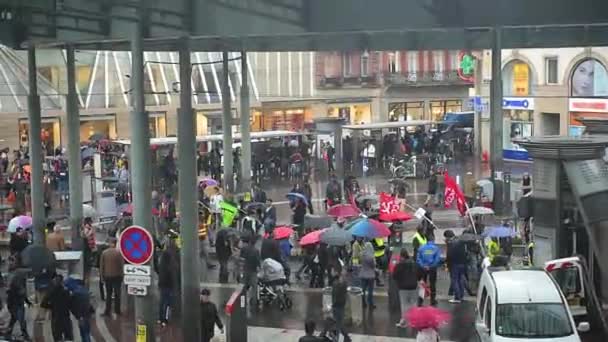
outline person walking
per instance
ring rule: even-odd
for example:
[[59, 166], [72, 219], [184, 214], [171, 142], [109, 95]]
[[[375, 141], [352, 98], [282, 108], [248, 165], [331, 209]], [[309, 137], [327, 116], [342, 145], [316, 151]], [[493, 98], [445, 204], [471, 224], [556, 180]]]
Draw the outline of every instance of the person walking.
[[322, 342], [327, 341], [321, 337], [315, 336], [316, 324], [314, 320], [309, 319], [305, 321], [305, 336], [300, 337], [298, 341], [299, 342]]
[[46, 246], [51, 252], [64, 251], [66, 248], [65, 239], [59, 227], [57, 227], [54, 221], [50, 221], [47, 225], [49, 232], [46, 238]]
[[25, 278], [20, 275], [16, 275], [12, 279], [6, 294], [7, 294], [7, 307], [11, 316], [9, 325], [6, 334], [6, 339], [12, 342], [12, 333], [15, 323], [19, 322], [22, 336], [24, 340], [29, 341], [30, 339], [27, 329], [25, 314], [25, 305], [31, 308], [32, 304], [27, 297], [25, 286]]
[[96, 243], [96, 235], [95, 228], [91, 217], [85, 217], [83, 221], [83, 225], [81, 235], [84, 241], [83, 259], [84, 267], [84, 275], [85, 283], [88, 283], [93, 261], [92, 260], [93, 253], [97, 250]]
[[[344, 342], [350, 342], [351, 339], [344, 327], [345, 309], [346, 305], [347, 293], [347, 284], [345, 278], [344, 273], [340, 273], [337, 278], [334, 282], [332, 286], [332, 312], [336, 325], [335, 327], [338, 334], [342, 334], [344, 337]], [[373, 283], [373, 277], [372, 279], [372, 285]]]
[[163, 328], [168, 324], [171, 308], [176, 286], [178, 282], [176, 271], [178, 269], [178, 265], [176, 253], [176, 248], [173, 240], [169, 240], [165, 249], [161, 253], [158, 265], [158, 284], [160, 292], [160, 298], [158, 322]]
[[91, 317], [95, 310], [91, 305], [90, 294], [88, 290], [84, 285], [83, 281], [77, 279], [69, 278], [65, 281], [65, 287], [70, 293], [71, 299], [70, 306], [70, 310], [77, 320], [80, 334], [82, 342], [91, 342]]
[[248, 291], [249, 298], [251, 298], [253, 307], [254, 306], [258, 305], [258, 279], [257, 275], [260, 265], [260, 255], [253, 242], [246, 237], [242, 237], [242, 241], [244, 245], [240, 252], [241, 260], [243, 260], [243, 278], [244, 284]]
[[105, 285], [106, 295], [106, 304], [103, 316], [111, 316], [112, 300], [114, 300], [114, 311], [117, 315], [121, 315], [121, 289], [123, 277], [123, 271], [124, 261], [122, 256], [116, 246], [117, 242], [115, 238], [109, 238], [109, 246], [102, 254], [100, 260], [100, 275]]
[[[430, 237], [424, 246], [419, 248], [416, 261], [419, 268], [418, 281], [422, 280], [429, 284], [431, 292], [431, 305], [437, 305], [436, 296], [436, 291], [437, 269], [441, 262], [441, 252], [438, 246], [434, 242], [434, 238]], [[419, 297], [418, 300], [418, 306], [422, 306], [424, 299]]]
[[465, 275], [467, 267], [466, 267], [468, 258], [467, 257], [466, 247], [465, 243], [454, 238], [448, 239], [447, 249], [447, 256], [446, 260], [450, 275], [450, 288], [453, 290], [454, 298], [449, 300], [450, 303], [456, 304], [461, 303], [464, 296], [465, 286]]
[[402, 248], [400, 252], [400, 259], [393, 272], [392, 276], [399, 291], [399, 295], [401, 311], [401, 320], [395, 326], [406, 329], [407, 325], [404, 319], [406, 311], [412, 306], [416, 305], [417, 291], [416, 265], [414, 260], [410, 258], [406, 249]]
[[51, 325], [53, 338], [55, 342], [64, 341], [73, 341], [73, 329], [70, 317], [70, 305], [71, 299], [69, 291], [64, 287], [63, 280], [63, 276], [58, 274], [53, 279], [52, 288], [43, 300], [40, 306], [51, 311]]
[[364, 296], [363, 304], [371, 310], [375, 309], [374, 300], [373, 298], [374, 286], [376, 275], [376, 260], [374, 254], [374, 250], [372, 245], [369, 241], [365, 243], [364, 248], [361, 259], [361, 267], [359, 273], [359, 277], [361, 280], [362, 288]]
[[205, 288], [201, 290], [200, 296], [201, 316], [201, 342], [210, 342], [214, 335], [216, 325], [220, 329], [222, 334], [224, 333], [224, 327], [222, 322], [219, 317], [218, 311], [216, 305], [210, 301], [210, 290]]

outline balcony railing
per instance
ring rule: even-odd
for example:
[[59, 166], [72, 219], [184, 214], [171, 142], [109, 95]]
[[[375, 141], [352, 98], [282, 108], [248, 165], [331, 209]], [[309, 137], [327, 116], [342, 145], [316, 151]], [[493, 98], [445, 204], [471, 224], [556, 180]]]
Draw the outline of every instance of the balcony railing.
[[420, 86], [445, 85], [471, 84], [471, 83], [463, 80], [458, 76], [457, 71], [428, 71], [426, 72], [393, 73], [386, 73], [384, 77], [385, 82], [387, 85]]
[[375, 87], [379, 85], [378, 75], [369, 75], [367, 76], [349, 76], [329, 77], [325, 76], [320, 78], [318, 82], [318, 88], [336, 88], [353, 86], [368, 87]]

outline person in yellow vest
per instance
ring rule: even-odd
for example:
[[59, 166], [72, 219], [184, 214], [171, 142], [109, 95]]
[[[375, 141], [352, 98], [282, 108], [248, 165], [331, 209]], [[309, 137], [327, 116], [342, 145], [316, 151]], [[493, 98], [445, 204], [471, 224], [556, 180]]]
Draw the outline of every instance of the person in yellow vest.
[[427, 243], [427, 239], [424, 233], [424, 229], [425, 230], [423, 226], [419, 226], [412, 240], [413, 250], [413, 259], [416, 260], [417, 256], [418, 249], [423, 246]]
[[487, 243], [487, 255], [490, 262], [490, 264], [492, 264], [496, 256], [499, 255], [500, 251], [500, 246], [498, 242], [498, 239], [494, 238], [490, 238], [492, 239]]
[[384, 286], [383, 285], [380, 278], [380, 270], [384, 274], [386, 270], [387, 263], [385, 259], [386, 255], [386, 249], [385, 242], [384, 238], [376, 238], [371, 241], [374, 248], [374, 255], [376, 262], [376, 277], [375, 275], [376, 286], [380, 287]]

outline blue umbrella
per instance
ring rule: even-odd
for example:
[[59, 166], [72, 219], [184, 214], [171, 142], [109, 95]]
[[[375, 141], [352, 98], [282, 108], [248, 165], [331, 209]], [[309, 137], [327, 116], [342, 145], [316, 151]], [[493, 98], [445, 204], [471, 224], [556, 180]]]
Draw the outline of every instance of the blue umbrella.
[[355, 221], [351, 224], [346, 227], [353, 236], [362, 237], [373, 239], [373, 238], [386, 237], [391, 235], [390, 230], [383, 224], [378, 221], [371, 219], [363, 218]]
[[515, 231], [509, 227], [501, 226], [493, 226], [495, 227], [490, 227], [485, 229], [483, 235], [485, 237], [497, 238], [512, 237], [516, 235]]
[[302, 200], [307, 206], [308, 204], [308, 202], [307, 197], [300, 193], [291, 192], [285, 195], [291, 201], [296, 201], [294, 200], [299, 199]]

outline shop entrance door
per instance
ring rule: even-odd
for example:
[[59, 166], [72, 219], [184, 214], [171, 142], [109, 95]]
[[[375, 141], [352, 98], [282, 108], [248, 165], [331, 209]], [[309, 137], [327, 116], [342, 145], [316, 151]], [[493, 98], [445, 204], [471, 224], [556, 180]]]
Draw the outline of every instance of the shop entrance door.
[[542, 123], [542, 129], [543, 135], [560, 135], [560, 113], [542, 113], [541, 117]]

